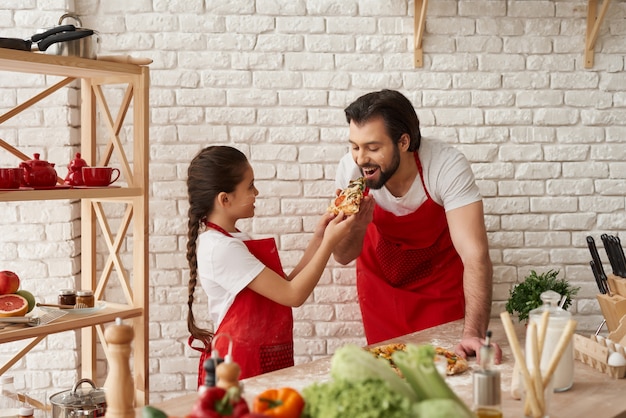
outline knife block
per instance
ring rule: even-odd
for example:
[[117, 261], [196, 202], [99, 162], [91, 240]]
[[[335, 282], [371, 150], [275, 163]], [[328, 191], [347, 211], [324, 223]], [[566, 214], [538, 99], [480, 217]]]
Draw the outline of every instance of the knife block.
[[610, 289], [613, 294], [617, 294], [626, 297], [626, 279], [612, 274], [609, 274], [607, 277], [608, 284]]
[[597, 298], [609, 332], [615, 331], [620, 325], [621, 319], [626, 316], [626, 297], [616, 294], [609, 296], [606, 294], [598, 294]]

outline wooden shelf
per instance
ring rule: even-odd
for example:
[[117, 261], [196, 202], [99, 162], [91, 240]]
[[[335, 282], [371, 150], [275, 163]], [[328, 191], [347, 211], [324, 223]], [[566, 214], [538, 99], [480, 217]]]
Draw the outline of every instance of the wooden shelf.
[[[45, 98], [76, 80], [80, 80], [81, 96], [81, 134], [80, 153], [90, 166], [109, 166], [113, 160], [122, 174], [126, 187], [86, 188], [61, 188], [46, 190], [28, 190], [0, 191], [0, 202], [14, 202], [50, 200], [65, 204], [80, 204], [81, 228], [80, 277], [75, 284], [76, 289], [92, 289], [97, 301], [104, 301], [107, 288], [112, 286], [121, 291], [124, 303], [106, 303], [105, 308], [90, 315], [69, 314], [48, 324], [36, 327], [10, 326], [0, 331], [0, 343], [24, 341], [25, 345], [0, 367], [0, 375], [6, 371], [48, 335], [71, 330], [80, 331], [81, 337], [79, 377], [94, 379], [97, 373], [97, 345], [98, 341], [108, 361], [109, 351], [104, 335], [104, 325], [115, 321], [117, 317], [131, 321], [134, 331], [132, 365], [136, 406], [145, 405], [149, 399], [148, 360], [148, 206], [149, 67], [139, 65], [51, 55], [0, 48], [0, 71], [58, 76], [65, 78], [59, 81], [52, 81], [37, 94], [0, 115], [0, 124], [31, 108]], [[118, 114], [113, 116], [104, 91], [109, 85], [118, 90], [120, 85], [126, 89], [121, 102], [115, 104]], [[0, 139], [0, 147], [22, 161], [32, 158], [14, 145]], [[103, 203], [122, 205], [124, 210], [116, 211], [118, 218], [111, 221], [103, 207]], [[122, 141], [118, 135], [126, 124], [132, 125], [132, 136]], [[97, 132], [96, 119], [97, 114], [105, 129], [104, 137]], [[96, 271], [96, 258], [104, 255], [104, 264]], [[121, 250], [131, 252], [130, 257], [121, 257]], [[113, 231], [110, 225], [117, 225], [117, 230]], [[125, 260], [132, 265], [124, 266]], [[59, 202], [67, 199], [74, 202]]]
[[125, 77], [141, 74], [142, 67], [132, 64], [121, 63], [106, 61], [101, 61], [83, 58], [49, 55], [41, 53], [0, 48], [0, 69], [4, 71], [50, 75], [79, 78], [114, 77], [120, 76]]
[[43, 190], [22, 190], [10, 191], [4, 190], [0, 191], [0, 200], [5, 202], [14, 201], [54, 200], [69, 199], [73, 200], [90, 198], [88, 199], [108, 199], [123, 200], [126, 198], [141, 196], [143, 192], [138, 188], [94, 188], [92, 189], [65, 189]]
[[[126, 305], [107, 302], [105, 306], [102, 310], [86, 315], [68, 314], [48, 324], [34, 327], [30, 327], [25, 325], [10, 325], [0, 331], [0, 343], [5, 343], [25, 339], [33, 338], [73, 330], [80, 328], [100, 325], [106, 323], [114, 322], [117, 317], [124, 319], [139, 317], [143, 314], [144, 309]], [[36, 316], [40, 316], [39, 312]], [[45, 315], [45, 312], [40, 313]]]

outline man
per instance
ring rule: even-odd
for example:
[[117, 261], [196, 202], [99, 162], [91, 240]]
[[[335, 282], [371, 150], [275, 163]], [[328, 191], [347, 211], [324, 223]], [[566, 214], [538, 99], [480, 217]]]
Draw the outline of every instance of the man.
[[[455, 351], [465, 358], [478, 352], [486, 333], [490, 315], [492, 296], [492, 266], [489, 256], [482, 200], [469, 163], [459, 151], [444, 143], [421, 137], [418, 118], [410, 101], [398, 91], [384, 90], [363, 95], [345, 109], [349, 129], [351, 152], [341, 159], [336, 173], [336, 186], [341, 189], [352, 179], [364, 176], [370, 193], [363, 200], [350, 234], [335, 249], [334, 258], [343, 265], [356, 259], [358, 296], [368, 345], [465, 317], [463, 336]], [[500, 362], [502, 351], [496, 346], [496, 361]]]

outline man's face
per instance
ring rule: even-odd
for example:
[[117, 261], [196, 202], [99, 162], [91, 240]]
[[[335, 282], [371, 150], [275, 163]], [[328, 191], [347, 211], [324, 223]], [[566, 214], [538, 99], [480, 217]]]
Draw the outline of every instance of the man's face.
[[359, 126], [350, 121], [349, 131], [352, 157], [361, 170], [366, 180], [367, 187], [374, 189], [379, 189], [394, 175], [400, 164], [400, 152], [398, 148], [387, 134], [382, 118], [375, 118]]

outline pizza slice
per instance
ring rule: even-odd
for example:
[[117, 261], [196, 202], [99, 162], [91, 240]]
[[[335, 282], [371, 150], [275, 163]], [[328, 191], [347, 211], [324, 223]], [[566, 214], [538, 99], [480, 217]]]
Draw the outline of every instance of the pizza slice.
[[[469, 369], [469, 364], [467, 360], [456, 355], [453, 351], [440, 347], [435, 347], [436, 354], [446, 359], [446, 375], [455, 375], [463, 373]], [[396, 373], [402, 374], [392, 361], [392, 354], [397, 351], [406, 351], [406, 344], [402, 343], [392, 343], [379, 346], [366, 348], [367, 351], [390, 362], [390, 364]]]
[[347, 187], [336, 197], [328, 208], [328, 212], [338, 214], [341, 210], [347, 215], [352, 215], [358, 213], [360, 206], [360, 204], [365, 194], [366, 186], [365, 186], [365, 177], [361, 177], [350, 181]]

